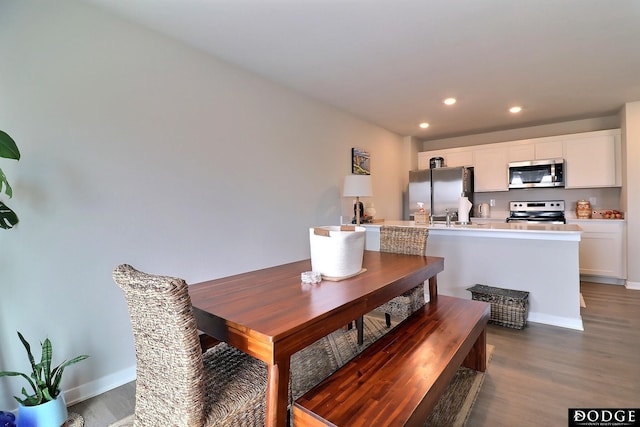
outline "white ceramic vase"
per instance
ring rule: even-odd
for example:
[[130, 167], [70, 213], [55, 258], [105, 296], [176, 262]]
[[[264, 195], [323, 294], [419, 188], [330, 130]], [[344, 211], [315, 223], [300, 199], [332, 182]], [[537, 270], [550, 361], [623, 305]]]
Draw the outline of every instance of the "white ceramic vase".
[[66, 421], [68, 414], [66, 403], [62, 392], [56, 399], [37, 406], [19, 406], [17, 421], [17, 427], [60, 427]]

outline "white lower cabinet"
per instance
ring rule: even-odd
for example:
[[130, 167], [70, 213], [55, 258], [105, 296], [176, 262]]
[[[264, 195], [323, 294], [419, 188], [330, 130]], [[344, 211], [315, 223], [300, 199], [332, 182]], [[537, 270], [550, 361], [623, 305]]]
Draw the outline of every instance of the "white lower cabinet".
[[567, 220], [567, 223], [576, 224], [583, 229], [579, 250], [580, 275], [585, 275], [616, 279], [626, 279], [625, 221], [620, 220]]

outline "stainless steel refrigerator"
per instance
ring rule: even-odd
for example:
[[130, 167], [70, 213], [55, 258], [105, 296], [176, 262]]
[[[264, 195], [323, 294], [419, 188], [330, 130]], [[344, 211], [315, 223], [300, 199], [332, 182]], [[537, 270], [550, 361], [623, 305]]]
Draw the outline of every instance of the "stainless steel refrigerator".
[[432, 216], [434, 221], [445, 221], [447, 208], [452, 215], [451, 219], [456, 222], [458, 218], [457, 214], [460, 197], [467, 197], [473, 204], [473, 168], [467, 167], [445, 167], [422, 170], [409, 171], [409, 184], [408, 188], [409, 214], [411, 220], [419, 208], [418, 202], [423, 203], [425, 208]]

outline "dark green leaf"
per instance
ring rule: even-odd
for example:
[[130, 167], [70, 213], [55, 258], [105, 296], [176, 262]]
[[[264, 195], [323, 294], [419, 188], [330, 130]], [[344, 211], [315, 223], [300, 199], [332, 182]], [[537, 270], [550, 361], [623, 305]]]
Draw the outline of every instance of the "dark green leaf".
[[52, 350], [52, 346], [50, 341], [47, 337], [42, 344], [42, 350], [41, 363], [43, 371], [44, 377], [45, 382], [47, 387], [51, 385], [51, 370]]
[[4, 131], [0, 130], [0, 157], [11, 159], [20, 160], [20, 153], [18, 148], [14, 140]]
[[17, 214], [11, 209], [2, 202], [0, 200], [0, 228], [9, 229], [16, 225], [19, 221]]
[[12, 189], [5, 175], [2, 170], [1, 168], [0, 171], [0, 194], [2, 191], [3, 186], [5, 188], [4, 192], [6, 193], [8, 197], [12, 198]]
[[18, 335], [20, 340], [25, 348], [32, 368], [33, 373], [34, 373], [38, 370], [36, 370], [36, 365], [35, 360], [32, 354], [30, 345], [23, 336], [20, 332], [17, 332]]
[[58, 366], [52, 371], [51, 376], [54, 378], [52, 386], [52, 390], [57, 391], [59, 387], [65, 367], [72, 365], [88, 358], [88, 355], [81, 355], [69, 360]]

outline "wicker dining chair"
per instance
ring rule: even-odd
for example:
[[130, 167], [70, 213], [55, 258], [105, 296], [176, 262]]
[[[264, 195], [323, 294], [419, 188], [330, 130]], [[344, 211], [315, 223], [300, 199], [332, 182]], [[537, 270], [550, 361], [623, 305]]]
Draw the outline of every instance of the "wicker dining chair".
[[[267, 368], [264, 363], [224, 343], [217, 344], [203, 352], [186, 282], [178, 278], [146, 274], [124, 263], [114, 270], [113, 279], [124, 293], [130, 316], [136, 356], [136, 388], [134, 418], [134, 427], [174, 426], [178, 427], [245, 426], [261, 427], [265, 425]], [[289, 397], [291, 403], [337, 369], [363, 349], [357, 348], [338, 351], [330, 346], [326, 336], [291, 357], [291, 379]]]
[[244, 419], [243, 425], [264, 426], [266, 398], [266, 365], [254, 358], [223, 343], [216, 345], [203, 354], [186, 282], [177, 278], [147, 274], [139, 271], [128, 265], [120, 265], [113, 271], [113, 279], [123, 290], [128, 307], [133, 332], [136, 357], [136, 381], [134, 427], [181, 426], [222, 426], [241, 425], [237, 420]]
[[[427, 244], [428, 232], [428, 228], [424, 227], [383, 226], [380, 229], [380, 251], [383, 252], [413, 255], [425, 255]], [[425, 304], [424, 282], [414, 288], [392, 299], [372, 311], [384, 313], [387, 328], [391, 326], [391, 318], [392, 316], [404, 319], [417, 310]], [[358, 339], [360, 343], [363, 332], [361, 329], [363, 323], [361, 319], [357, 322], [358, 328]]]

